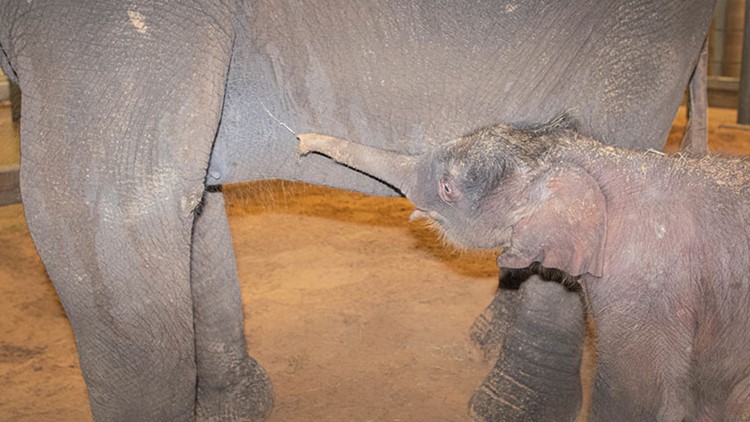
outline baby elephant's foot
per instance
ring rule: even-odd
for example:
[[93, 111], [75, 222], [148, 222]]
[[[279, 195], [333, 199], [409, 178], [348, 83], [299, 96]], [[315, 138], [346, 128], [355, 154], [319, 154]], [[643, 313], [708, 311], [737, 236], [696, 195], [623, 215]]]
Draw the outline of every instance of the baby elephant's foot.
[[196, 412], [198, 421], [203, 422], [234, 421], [261, 421], [269, 415], [274, 405], [274, 393], [269, 377], [263, 368], [251, 356], [241, 361], [231, 364], [227, 370], [219, 376], [213, 374], [202, 379], [199, 371]]

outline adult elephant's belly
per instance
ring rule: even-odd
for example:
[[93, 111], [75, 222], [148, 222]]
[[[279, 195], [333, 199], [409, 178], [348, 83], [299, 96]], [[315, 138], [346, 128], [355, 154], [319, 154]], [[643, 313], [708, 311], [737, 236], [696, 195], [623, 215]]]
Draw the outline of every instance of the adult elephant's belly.
[[324, 5], [271, 0], [257, 2], [244, 18], [231, 63], [222, 120], [213, 152], [207, 182], [215, 184], [272, 178], [299, 180], [376, 194], [394, 194], [393, 190], [370, 178], [324, 160], [298, 160], [294, 132], [320, 132], [400, 152], [422, 152], [434, 144], [457, 137], [477, 128], [500, 122], [540, 122], [568, 110], [580, 121], [582, 131], [611, 143], [634, 148], [662, 147], [703, 38], [686, 36], [705, 24], [696, 8], [711, 8], [696, 0], [693, 7], [663, 1], [642, 15], [599, 0], [580, 0], [559, 6], [554, 3], [541, 7], [533, 0], [504, 4], [496, 1], [444, 2], [439, 5], [420, 1], [331, 1]]

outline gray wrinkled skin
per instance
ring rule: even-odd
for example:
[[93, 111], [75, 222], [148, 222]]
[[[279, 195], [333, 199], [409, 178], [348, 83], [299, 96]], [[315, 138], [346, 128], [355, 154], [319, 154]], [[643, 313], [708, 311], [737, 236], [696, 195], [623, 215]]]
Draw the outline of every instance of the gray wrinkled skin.
[[[694, 0], [452, 1], [392, 0], [304, 2], [282, 0], [165, 2], [157, 0], [0, 0], [0, 68], [21, 87], [23, 102], [20, 185], [30, 233], [71, 322], [95, 420], [260, 420], [270, 411], [274, 395], [263, 370], [247, 353], [232, 247], [219, 190], [204, 196], [207, 186], [271, 178], [297, 180], [381, 195], [395, 195], [393, 188], [320, 157], [302, 160], [296, 154], [294, 132], [321, 131], [403, 153], [418, 154], [472, 129], [500, 121], [539, 121], [575, 109], [583, 132], [610, 143], [638, 149], [659, 148], [666, 137], [709, 26], [713, 1]], [[549, 352], [567, 340], [573, 352], [580, 341], [581, 319], [571, 312], [537, 328], [536, 310], [571, 298], [570, 293], [542, 283], [520, 293], [521, 310], [508, 310], [517, 318], [501, 364], [507, 370], [528, 370], [518, 363], [535, 360], [510, 345], [531, 344]], [[533, 420], [546, 419], [530, 410], [561, 402], [571, 403], [562, 418], [578, 408], [579, 391], [546, 389], [538, 384], [549, 379], [570, 380], [570, 373], [556, 369], [577, 366], [576, 354], [564, 353], [551, 365], [542, 366], [513, 405]], [[486, 417], [519, 420], [500, 403], [492, 402]]]
[[[300, 135], [300, 152], [317, 151], [335, 158], [339, 162], [372, 174], [400, 188], [418, 209], [417, 215], [431, 217], [449, 240], [466, 247], [503, 248], [497, 263], [504, 268], [524, 268], [533, 265], [561, 270], [581, 284], [587, 312], [595, 319], [598, 357], [590, 417], [600, 421], [668, 420], [747, 420], [750, 415], [750, 287], [750, 196], [750, 160], [713, 157], [694, 158], [631, 151], [610, 147], [578, 134], [562, 119], [545, 125], [521, 127], [496, 125], [446, 143], [418, 157], [389, 153], [388, 160], [367, 161], [371, 149], [341, 140]], [[516, 394], [510, 391], [493, 391], [494, 395]]]

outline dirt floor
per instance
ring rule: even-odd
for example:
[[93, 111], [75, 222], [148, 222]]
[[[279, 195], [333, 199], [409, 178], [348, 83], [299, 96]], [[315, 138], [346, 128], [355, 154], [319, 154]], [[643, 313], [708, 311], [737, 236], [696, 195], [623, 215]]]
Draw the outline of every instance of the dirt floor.
[[[457, 254], [441, 246], [435, 236], [421, 224], [407, 222], [412, 208], [405, 199], [368, 197], [353, 193], [288, 182], [265, 182], [227, 188], [229, 218], [238, 260], [250, 352], [269, 372], [276, 388], [276, 406], [270, 421], [465, 421], [467, 401], [490, 367], [468, 341], [468, 328], [493, 297], [497, 271], [491, 254]], [[0, 207], [0, 421], [86, 421], [91, 419], [71, 329], [29, 237], [21, 205]], [[734, 122], [735, 114], [731, 110], [711, 109], [711, 150], [734, 154], [750, 154], [750, 131], [723, 126]], [[18, 159], [18, 153], [7, 107], [0, 109], [0, 166]], [[671, 138], [670, 149], [674, 148], [684, 126], [684, 110], [680, 111]]]

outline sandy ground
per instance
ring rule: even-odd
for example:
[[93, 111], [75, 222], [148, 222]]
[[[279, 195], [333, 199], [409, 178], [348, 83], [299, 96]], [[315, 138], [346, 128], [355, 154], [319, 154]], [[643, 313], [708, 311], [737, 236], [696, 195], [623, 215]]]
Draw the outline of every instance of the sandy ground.
[[[459, 255], [441, 246], [434, 235], [419, 224], [406, 221], [412, 206], [401, 198], [377, 198], [290, 182], [264, 182], [227, 188], [229, 218], [238, 259], [250, 351], [269, 372], [275, 385], [277, 404], [270, 421], [457, 421], [466, 419], [466, 403], [490, 367], [468, 341], [468, 330], [473, 320], [491, 300], [497, 280], [493, 255]], [[91, 419], [71, 329], [29, 237], [20, 205], [0, 208], [0, 421], [86, 421]], [[750, 154], [750, 131], [720, 126], [735, 121], [732, 110], [711, 109], [711, 149], [733, 154]], [[18, 153], [6, 108], [0, 110], [0, 165], [17, 160]], [[683, 109], [674, 124], [671, 148], [679, 138], [684, 124]]]

